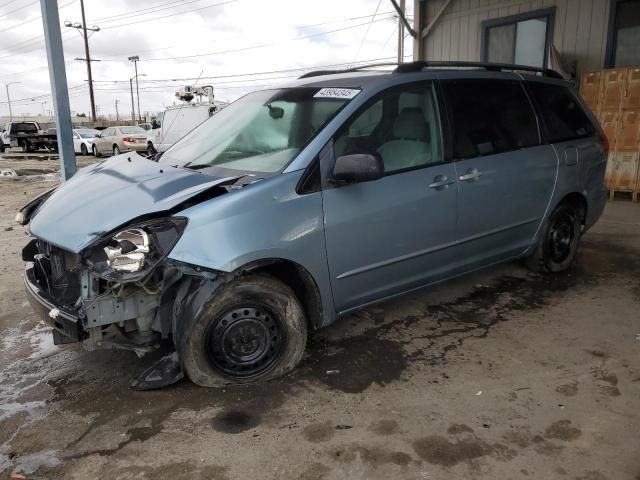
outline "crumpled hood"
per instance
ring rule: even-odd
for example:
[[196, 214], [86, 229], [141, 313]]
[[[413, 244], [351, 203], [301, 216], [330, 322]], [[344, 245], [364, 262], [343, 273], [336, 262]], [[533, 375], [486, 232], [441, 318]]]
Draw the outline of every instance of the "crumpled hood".
[[114, 157], [106, 161], [84, 168], [62, 185], [44, 202], [30, 222], [30, 230], [33, 235], [66, 250], [77, 253], [105, 234], [141, 216], [169, 210], [197, 194], [232, 179], [211, 177], [194, 171], [159, 164], [131, 152]]

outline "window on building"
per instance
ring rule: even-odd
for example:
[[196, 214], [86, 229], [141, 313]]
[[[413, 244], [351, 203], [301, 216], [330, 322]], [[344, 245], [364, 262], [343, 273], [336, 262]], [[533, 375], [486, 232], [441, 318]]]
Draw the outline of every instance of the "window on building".
[[634, 65], [640, 65], [640, 2], [636, 0], [620, 0], [612, 4], [610, 37], [608, 47], [608, 56], [607, 60], [608, 66], [617, 67], [622, 67]]
[[484, 47], [483, 52], [483, 61], [524, 65], [536, 67], [544, 67], [548, 63], [546, 59], [552, 31], [553, 17], [553, 8], [519, 15], [489, 20], [483, 22]]
[[539, 144], [539, 135], [534, 112], [520, 82], [507, 80], [503, 81], [476, 79], [472, 80], [462, 79], [444, 81], [443, 84], [449, 116], [452, 122], [454, 157], [460, 159], [496, 154]]
[[587, 136], [595, 134], [595, 128], [574, 96], [567, 87], [538, 82], [528, 82], [539, 107], [548, 132], [549, 140], [553, 143]]

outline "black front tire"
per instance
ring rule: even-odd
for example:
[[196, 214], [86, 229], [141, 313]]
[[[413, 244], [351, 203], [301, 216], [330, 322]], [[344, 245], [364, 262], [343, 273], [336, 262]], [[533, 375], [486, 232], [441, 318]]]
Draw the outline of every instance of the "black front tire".
[[195, 384], [205, 387], [219, 387], [227, 385], [261, 382], [282, 376], [292, 370], [302, 360], [307, 338], [307, 324], [304, 310], [291, 288], [272, 277], [259, 275], [251, 275], [239, 277], [219, 287], [197, 313], [193, 327], [184, 340], [184, 348], [181, 353], [184, 371]]
[[92, 152], [93, 154], [96, 158], [101, 156], [95, 144], [94, 146], [93, 144], [92, 148]]
[[88, 152], [87, 148], [85, 144], [81, 144], [81, 155], [85, 156], [88, 155]]
[[532, 270], [537, 272], [552, 273], [562, 272], [570, 268], [574, 265], [582, 232], [581, 217], [581, 211], [570, 203], [563, 203], [555, 209], [544, 224], [539, 240], [532, 254], [526, 258], [526, 264]]

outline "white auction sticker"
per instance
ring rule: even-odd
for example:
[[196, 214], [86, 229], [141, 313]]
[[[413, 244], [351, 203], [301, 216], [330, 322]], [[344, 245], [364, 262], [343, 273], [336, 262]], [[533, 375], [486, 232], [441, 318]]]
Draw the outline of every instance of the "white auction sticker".
[[314, 98], [323, 98], [346, 99], [351, 99], [355, 97], [360, 91], [359, 89], [337, 88], [321, 88], [314, 96]]

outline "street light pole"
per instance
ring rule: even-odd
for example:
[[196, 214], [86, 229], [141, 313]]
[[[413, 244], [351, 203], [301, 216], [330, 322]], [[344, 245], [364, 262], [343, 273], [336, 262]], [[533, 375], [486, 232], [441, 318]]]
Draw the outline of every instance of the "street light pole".
[[5, 83], [7, 99], [9, 111], [10, 123], [13, 119], [12, 116], [12, 112], [10, 96], [9, 91], [9, 86], [13, 84], [18, 84], [22, 82], [16, 81], [14, 82], [10, 82], [6, 84]]
[[140, 106], [140, 102], [139, 91], [138, 78], [137, 63], [139, 60], [139, 56], [135, 55], [137, 56], [134, 56], [128, 57], [128, 60], [134, 62], [135, 75], [136, 83], [136, 92], [137, 102], [138, 114], [139, 122], [143, 122], [142, 121]]
[[131, 77], [130, 80], [131, 101], [131, 117], [133, 122], [135, 122], [135, 108], [133, 90], [133, 86], [132, 82], [135, 77]]

